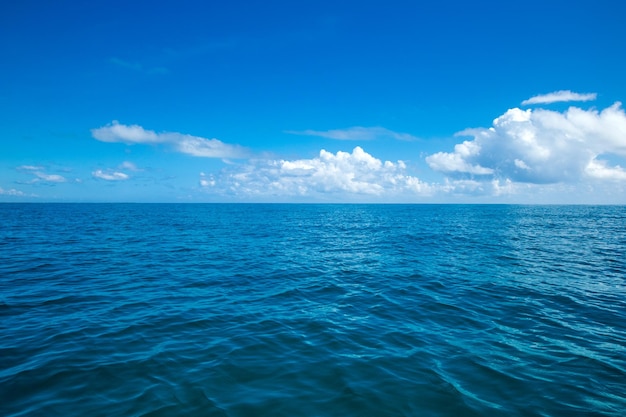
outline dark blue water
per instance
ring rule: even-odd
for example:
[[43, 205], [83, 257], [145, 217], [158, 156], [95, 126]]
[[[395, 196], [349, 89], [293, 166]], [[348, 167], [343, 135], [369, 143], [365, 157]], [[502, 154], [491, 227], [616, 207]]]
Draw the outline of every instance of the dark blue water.
[[626, 411], [626, 207], [604, 206], [275, 205], [0, 204], [0, 416], [618, 416]]

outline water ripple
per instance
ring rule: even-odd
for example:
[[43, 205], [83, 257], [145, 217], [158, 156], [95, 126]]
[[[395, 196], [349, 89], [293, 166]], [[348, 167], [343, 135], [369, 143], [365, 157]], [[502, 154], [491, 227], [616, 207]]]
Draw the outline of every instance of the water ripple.
[[60, 415], [123, 416], [373, 415], [386, 416], [548, 416], [575, 415], [621, 416], [626, 407], [626, 211], [624, 207], [550, 206], [176, 205], [3, 204], [0, 210], [0, 414], [7, 417]]

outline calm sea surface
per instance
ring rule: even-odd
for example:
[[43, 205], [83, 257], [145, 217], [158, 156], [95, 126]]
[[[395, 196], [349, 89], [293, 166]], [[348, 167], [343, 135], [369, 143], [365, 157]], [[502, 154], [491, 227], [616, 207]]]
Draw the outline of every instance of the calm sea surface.
[[0, 204], [0, 416], [626, 416], [626, 206], [354, 205]]

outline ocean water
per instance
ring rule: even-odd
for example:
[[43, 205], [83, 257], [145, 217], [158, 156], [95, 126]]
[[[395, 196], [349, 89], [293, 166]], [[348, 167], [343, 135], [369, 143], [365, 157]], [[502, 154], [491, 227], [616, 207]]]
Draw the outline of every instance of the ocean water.
[[401, 205], [55, 204], [0, 204], [0, 416], [626, 416], [626, 206]]

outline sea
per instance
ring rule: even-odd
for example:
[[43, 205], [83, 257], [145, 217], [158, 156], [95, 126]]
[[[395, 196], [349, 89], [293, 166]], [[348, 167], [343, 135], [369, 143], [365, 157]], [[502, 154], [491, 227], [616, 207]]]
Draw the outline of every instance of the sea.
[[626, 206], [279, 204], [42, 204], [0, 203], [0, 416], [552, 416], [626, 416]]

